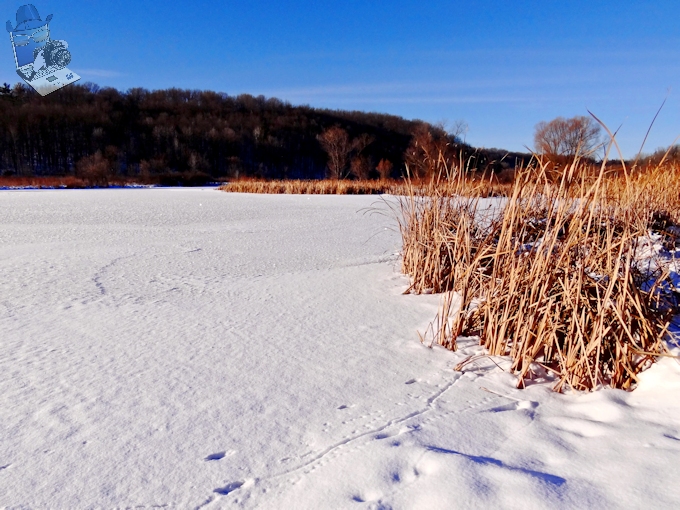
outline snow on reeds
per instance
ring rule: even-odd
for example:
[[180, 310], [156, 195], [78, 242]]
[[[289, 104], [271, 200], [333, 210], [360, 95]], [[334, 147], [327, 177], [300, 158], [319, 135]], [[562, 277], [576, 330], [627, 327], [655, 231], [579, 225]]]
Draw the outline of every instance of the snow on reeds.
[[668, 164], [630, 174], [625, 168], [615, 176], [608, 175], [604, 163], [594, 175], [576, 160], [556, 182], [548, 178], [547, 165], [539, 161], [537, 168], [519, 171], [509, 197], [496, 201], [496, 208], [481, 208], [480, 194], [463, 177], [462, 171], [441, 161], [437, 176], [428, 187], [412, 188], [400, 204], [403, 247], [403, 271], [411, 277], [410, 293], [444, 292], [443, 306], [436, 323], [434, 340], [448, 349], [456, 350], [458, 336], [477, 336], [490, 355], [509, 356], [520, 387], [537, 372], [548, 370], [556, 378], [555, 391], [569, 387], [580, 390], [592, 390], [602, 385], [631, 390], [638, 380], [637, 375], [666, 352], [664, 337], [675, 306], [667, 289], [672, 289], [666, 264], [642, 263], [637, 256], [641, 243], [650, 237], [650, 227], [659, 230], [656, 237], [673, 228], [680, 215], [680, 169]]

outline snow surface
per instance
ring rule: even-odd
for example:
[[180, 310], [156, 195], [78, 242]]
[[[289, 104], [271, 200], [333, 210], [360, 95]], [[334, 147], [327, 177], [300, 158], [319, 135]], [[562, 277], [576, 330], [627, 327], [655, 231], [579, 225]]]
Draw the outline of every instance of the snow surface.
[[209, 189], [120, 189], [102, 190], [2, 191], [0, 200], [0, 508], [282, 508], [415, 509], [460, 508], [679, 508], [680, 492], [676, 471], [680, 455], [680, 364], [669, 357], [645, 372], [635, 393], [607, 389], [590, 394], [555, 395], [545, 383], [517, 391], [512, 377], [487, 358], [456, 372], [452, 368], [466, 356], [482, 351], [469, 341], [459, 354], [420, 345], [416, 331], [423, 332], [438, 310], [439, 296], [401, 295], [409, 283], [399, 272], [399, 237], [393, 217], [371, 213], [371, 207], [386, 211], [377, 197], [254, 195], [229, 194]]

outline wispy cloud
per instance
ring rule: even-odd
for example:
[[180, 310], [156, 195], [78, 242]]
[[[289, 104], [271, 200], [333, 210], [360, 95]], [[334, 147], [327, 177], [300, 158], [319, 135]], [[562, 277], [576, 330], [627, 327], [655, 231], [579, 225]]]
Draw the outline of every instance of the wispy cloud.
[[671, 40], [654, 44], [650, 40], [649, 44], [634, 48], [606, 48], [601, 45], [585, 44], [574, 44], [563, 47], [544, 47], [516, 45], [501, 47], [454, 49], [413, 50], [401, 47], [391, 48], [354, 48], [342, 50], [322, 50], [302, 52], [280, 53], [275, 52], [264, 56], [247, 55], [248, 59], [256, 58], [266, 62], [295, 61], [361, 61], [367, 59], [396, 59], [400, 61], [416, 62], [420, 61], [457, 62], [479, 61], [480, 59], [498, 61], [509, 61], [541, 58], [562, 60], [571, 58], [598, 62], [602, 63], [608, 59], [624, 58], [628, 63], [632, 60], [641, 61], [656, 58], [678, 59], [680, 52]]
[[408, 97], [400, 96], [387, 96], [364, 98], [359, 97], [351, 98], [338, 98], [337, 102], [344, 103], [360, 102], [364, 100], [367, 102], [379, 104], [479, 104], [502, 103], [518, 103], [535, 101], [536, 97], [482, 95], [470, 96], [463, 95], [457, 96], [438, 96], [412, 96]]
[[[338, 85], [326, 85], [269, 89], [260, 91], [263, 95], [276, 97], [296, 103], [331, 103], [337, 105], [354, 104], [359, 105], [376, 104], [468, 104], [525, 103], [551, 99], [559, 100], [568, 95], [564, 89], [554, 93], [538, 90], [543, 83], [537, 83], [538, 79], [512, 78], [499, 78], [486, 80], [458, 80], [450, 82], [409, 82], [361, 83]], [[551, 78], [545, 78], [543, 82], [551, 82]], [[555, 80], [554, 85], [558, 84], [560, 80]]]

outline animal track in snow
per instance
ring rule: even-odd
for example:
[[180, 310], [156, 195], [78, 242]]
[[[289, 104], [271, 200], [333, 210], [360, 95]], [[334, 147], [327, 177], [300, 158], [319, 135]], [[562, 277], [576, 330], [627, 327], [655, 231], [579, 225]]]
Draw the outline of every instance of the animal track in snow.
[[412, 431], [416, 429], [412, 427], [404, 427], [406, 428], [401, 428], [397, 431], [385, 431], [381, 432], [374, 437], [375, 440], [381, 440], [390, 438], [398, 436], [406, 432]]
[[214, 492], [221, 495], [227, 495], [232, 492], [244, 486], [245, 481], [236, 481], [231, 483], [230, 483], [225, 486], [221, 488], [215, 488]]
[[[287, 476], [306, 469], [328, 456], [356, 441], [372, 434], [379, 434], [394, 426], [405, 422], [423, 414], [430, 410], [435, 402], [449, 389], [458, 381], [459, 377], [457, 377], [442, 387], [434, 394], [427, 399], [425, 407], [410, 413], [400, 418], [393, 419], [381, 426], [376, 427], [366, 431], [356, 431], [351, 435], [317, 453], [300, 465], [291, 469], [269, 477], [271, 479]], [[385, 438], [394, 436], [407, 431], [418, 429], [413, 427], [408, 427], [395, 434], [395, 432], [385, 436]], [[374, 414], [384, 414], [381, 412], [367, 414], [368, 417]], [[312, 471], [317, 467], [312, 467]]]
[[365, 489], [354, 494], [351, 498], [352, 502], [362, 503], [366, 503], [375, 502], [381, 499], [383, 495], [381, 491], [377, 489]]
[[224, 450], [226, 451], [222, 451], [214, 453], [209, 455], [204, 458], [204, 461], [215, 461], [222, 460], [222, 459], [230, 457], [236, 454], [236, 450]]
[[[265, 482], [274, 482], [273, 489], [279, 489], [288, 484], [295, 485], [302, 481], [306, 475], [310, 474], [344, 453], [355, 451], [363, 447], [367, 441], [359, 442], [363, 438], [374, 435], [373, 440], [392, 438], [407, 432], [419, 430], [422, 424], [451, 414], [469, 411], [487, 405], [491, 399], [484, 399], [476, 404], [460, 409], [449, 411], [437, 417], [423, 419], [422, 423], [415, 426], [402, 427], [397, 431], [392, 433], [389, 429], [425, 414], [432, 409], [438, 400], [460, 379], [462, 375], [456, 375], [453, 379], [438, 388], [434, 394], [409, 397], [424, 401], [422, 407], [401, 417], [396, 418], [371, 426], [371, 422], [376, 422], [385, 418], [385, 412], [381, 410], [359, 416], [343, 421], [343, 425], [359, 420], [370, 419], [369, 423], [352, 432], [337, 442], [320, 451], [307, 453], [297, 459], [302, 461], [297, 466], [293, 466], [280, 472], [264, 478], [255, 478], [247, 482], [233, 482], [225, 486], [214, 490], [216, 494], [224, 495], [246, 487]], [[417, 478], [418, 474], [415, 470], [403, 479], [402, 474], [398, 474], [400, 483]], [[392, 441], [391, 446], [401, 446], [401, 441]], [[291, 462], [291, 458], [280, 459], [280, 463]], [[343, 405], [336, 408], [339, 410], [346, 409], [351, 406]], [[377, 500], [373, 498], [367, 499], [361, 495], [362, 501]], [[359, 430], [365, 427], [369, 430]], [[355, 503], [360, 501], [354, 498]], [[379, 508], [387, 508], [380, 505]]]
[[[92, 282], [95, 286], [99, 293], [99, 298], [104, 297], [109, 294], [107, 288], [102, 281], [102, 280], [109, 271], [120, 262], [126, 259], [134, 258], [134, 255], [128, 255], [126, 256], [116, 257], [96, 271], [92, 277]], [[86, 301], [90, 301], [89, 299]]]

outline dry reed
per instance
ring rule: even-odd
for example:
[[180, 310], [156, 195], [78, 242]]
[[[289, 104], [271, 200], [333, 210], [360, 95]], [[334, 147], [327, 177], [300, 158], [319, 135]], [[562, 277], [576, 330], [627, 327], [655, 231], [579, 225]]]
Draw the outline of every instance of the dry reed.
[[666, 352], [664, 337], [675, 306], [668, 293], [660, 290], [669, 288], [668, 273], [662, 264], [640, 264], [636, 256], [641, 240], [649, 237], [649, 227], [668, 229], [679, 219], [680, 206], [678, 169], [670, 166], [657, 167], [631, 175], [626, 171], [616, 177], [608, 176], [605, 163], [593, 179], [576, 160], [556, 183], [549, 179], [545, 164], [539, 161], [538, 168], [519, 172], [509, 197], [484, 216], [477, 191], [466, 182], [460, 168], [450, 168], [441, 160], [437, 177], [427, 189], [410, 188], [410, 194], [401, 200], [403, 249], [403, 271], [411, 276], [410, 292], [445, 292], [435, 341], [449, 349], [456, 350], [458, 336], [477, 336], [490, 355], [509, 355], [520, 388], [532, 377], [534, 368], [541, 366], [556, 376], [555, 389], [592, 390], [602, 385], [632, 390], [638, 379], [637, 374]]
[[[249, 179], [244, 179], [230, 182], [219, 187], [220, 190], [230, 192], [272, 194], [379, 194], [408, 195], [414, 192], [420, 195], [426, 195], [432, 187], [433, 181], [427, 179], [417, 180], [413, 179], [399, 180], [339, 180], [335, 179], [315, 180], [273, 180], [269, 181]], [[464, 181], [466, 193], [481, 197], [505, 196], [512, 190], [512, 185], [487, 179], [480, 178], [478, 179], [468, 179]]]
[[227, 183], [219, 187], [221, 191], [247, 193], [278, 194], [401, 194], [406, 189], [402, 181], [384, 180], [347, 180], [329, 179], [327, 180], [274, 180], [270, 181], [256, 180], [240, 180]]

